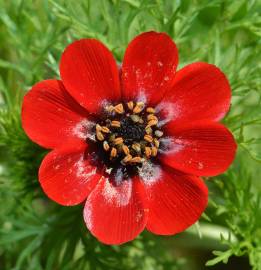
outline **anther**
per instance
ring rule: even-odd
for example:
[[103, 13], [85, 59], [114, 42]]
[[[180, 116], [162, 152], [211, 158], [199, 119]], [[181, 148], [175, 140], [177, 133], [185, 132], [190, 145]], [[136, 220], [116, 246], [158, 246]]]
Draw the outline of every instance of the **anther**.
[[104, 126], [102, 126], [101, 129], [101, 131], [105, 133], [109, 133], [110, 131], [110, 129], [108, 127]]
[[118, 121], [115, 120], [111, 122], [111, 126], [114, 127], [120, 127], [121, 125], [119, 121]]
[[103, 143], [103, 147], [105, 151], [108, 151], [110, 147], [107, 141], [104, 141]]
[[153, 137], [150, 135], [146, 134], [144, 137], [144, 140], [151, 143], [153, 141]]
[[144, 108], [144, 103], [142, 102], [137, 102], [136, 105], [133, 110], [133, 113], [137, 114], [141, 112]]
[[146, 128], [149, 127], [157, 125], [158, 121], [159, 120], [154, 119], [152, 120], [150, 120], [147, 125]]
[[155, 147], [158, 148], [159, 148], [160, 143], [158, 139], [154, 138], [154, 141], [153, 139]]
[[152, 147], [151, 150], [151, 154], [154, 158], [156, 156], [158, 151], [156, 147]]
[[130, 151], [128, 147], [129, 146], [124, 145], [123, 144], [122, 149], [126, 156], [127, 155], [128, 155]]
[[105, 110], [109, 112], [110, 113], [114, 110], [114, 106], [110, 105], [108, 106], [106, 106]]
[[110, 153], [110, 157], [113, 158], [117, 156], [117, 149], [114, 147], [113, 146]]
[[97, 132], [102, 130], [102, 127], [98, 124], [97, 123], [95, 127]]
[[140, 117], [137, 115], [130, 115], [131, 120], [135, 123], [139, 122], [140, 121]]
[[145, 147], [145, 154], [148, 159], [151, 155], [152, 153], [152, 152], [150, 147]]
[[162, 131], [158, 130], [157, 131], [156, 129], [155, 134], [157, 137], [162, 137], [163, 133]]
[[104, 135], [99, 131], [97, 131], [96, 134], [96, 136], [99, 141], [103, 141], [104, 139]]
[[148, 121], [153, 120], [157, 120], [158, 122], [158, 118], [153, 114], [149, 114], [147, 117], [147, 119]]
[[122, 161], [125, 163], [130, 162], [128, 161], [132, 160], [132, 157], [129, 153], [128, 155], [126, 155]]
[[139, 143], [134, 143], [133, 145], [132, 143], [132, 148], [138, 153], [140, 153], [141, 149], [141, 147]]
[[150, 135], [151, 133], [152, 135], [152, 128], [151, 127], [147, 127], [146, 129], [145, 127], [145, 132]]
[[114, 107], [114, 111], [120, 114], [123, 114], [124, 112], [124, 108], [122, 103], [120, 103]]
[[127, 105], [129, 109], [129, 110], [133, 110], [134, 105], [133, 101], [131, 101], [127, 103]]
[[141, 163], [142, 162], [142, 158], [138, 156], [134, 157], [129, 161], [132, 163]]
[[137, 102], [136, 105], [137, 105], [144, 108], [145, 105], [144, 102]]
[[154, 114], [155, 113], [155, 109], [151, 107], [149, 107], [145, 110], [149, 113]]
[[122, 137], [118, 137], [116, 138], [115, 138], [113, 142], [114, 142], [115, 145], [119, 145], [123, 143], [123, 138]]

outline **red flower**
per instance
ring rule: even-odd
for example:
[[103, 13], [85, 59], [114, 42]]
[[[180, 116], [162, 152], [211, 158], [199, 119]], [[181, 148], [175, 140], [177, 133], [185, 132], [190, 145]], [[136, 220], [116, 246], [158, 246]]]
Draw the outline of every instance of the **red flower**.
[[66, 48], [61, 58], [60, 69], [61, 80], [48, 80], [36, 83], [24, 98], [22, 112], [22, 122], [24, 130], [33, 141], [46, 148], [54, 149], [44, 158], [39, 171], [39, 179], [44, 192], [53, 200], [62, 205], [76, 205], [85, 201], [84, 217], [88, 230], [101, 241], [108, 244], [120, 244], [134, 239], [144, 228], [156, 234], [170, 235], [183, 231], [198, 220], [207, 205], [208, 190], [199, 176], [213, 176], [224, 172], [233, 161], [236, 149], [236, 144], [231, 133], [219, 122], [229, 110], [231, 95], [230, 86], [224, 74], [216, 66], [205, 63], [193, 63], [177, 71], [178, 53], [176, 46], [167, 34], [162, 33], [148, 32], [140, 35], [131, 42], [126, 50], [121, 69], [117, 65], [112, 54], [101, 42], [93, 39], [84, 39], [74, 42]]

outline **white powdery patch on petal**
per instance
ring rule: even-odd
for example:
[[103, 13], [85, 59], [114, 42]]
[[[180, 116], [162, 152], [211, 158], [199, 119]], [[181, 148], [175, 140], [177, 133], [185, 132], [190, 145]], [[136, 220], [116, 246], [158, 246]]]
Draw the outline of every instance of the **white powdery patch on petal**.
[[77, 178], [82, 180], [80, 181], [88, 182], [91, 176], [95, 175], [97, 168], [87, 164], [84, 161], [84, 155], [82, 155], [80, 159], [74, 164], [76, 171], [76, 176], [79, 177]]
[[71, 206], [73, 202], [70, 198], [74, 198], [75, 201], [81, 201], [81, 196], [79, 194], [79, 190], [76, 188], [72, 189], [69, 196], [68, 193], [62, 193], [62, 196], [65, 202], [64, 205], [69, 206]]
[[53, 166], [54, 170], [59, 170], [61, 166], [58, 164], [56, 164]]
[[101, 105], [103, 112], [107, 114], [109, 113], [111, 116], [115, 116], [116, 115], [115, 111], [110, 112], [107, 110], [110, 106], [114, 106], [116, 104], [114, 104], [109, 101], [105, 99], [103, 101], [102, 99]]
[[160, 102], [155, 108], [157, 113], [162, 113], [163, 116], [164, 114], [164, 119], [160, 120], [158, 124], [159, 127], [161, 127], [167, 123], [175, 119], [176, 119], [179, 114], [180, 110], [178, 105], [170, 102], [168, 102], [162, 101], [164, 102]]
[[108, 106], [113, 105], [111, 102], [105, 99], [101, 101], [100, 107], [103, 108], [110, 107]]
[[139, 170], [139, 175], [146, 185], [152, 185], [156, 182], [161, 179], [162, 172], [160, 166], [152, 163], [153, 162], [147, 161], [143, 162], [141, 169], [140, 167]]
[[201, 170], [204, 168], [204, 164], [202, 162], [198, 162], [198, 169]]
[[193, 151], [197, 151], [198, 150], [197, 145], [198, 147], [198, 143], [195, 141], [191, 140], [187, 140], [182, 137], [174, 137], [173, 139], [173, 143], [176, 144], [185, 146], [189, 146], [191, 147]]
[[157, 63], [158, 67], [162, 68], [163, 67], [163, 63], [161, 61], [157, 61]]
[[164, 81], [169, 81], [170, 80], [169, 76], [164, 76]]
[[141, 88], [140, 87], [139, 92], [137, 97], [137, 101], [139, 102], [143, 102], [145, 105], [147, 102], [146, 92], [145, 89]]
[[84, 218], [84, 220], [89, 230], [92, 230], [93, 228], [93, 214], [92, 214], [93, 212], [91, 200], [90, 202], [87, 202], [89, 203], [85, 205], [84, 210], [84, 214], [83, 212]]
[[165, 137], [161, 139], [160, 140], [160, 147], [159, 152], [163, 154], [173, 154], [177, 153], [185, 148], [184, 144], [179, 144], [174, 137]]
[[117, 169], [115, 176], [115, 179], [116, 185], [120, 185], [123, 179], [123, 174], [122, 169]]
[[189, 158], [187, 162], [187, 164], [195, 166], [200, 170], [204, 169], [204, 163], [193, 159], [191, 158]]
[[64, 195], [61, 197], [64, 197], [62, 198], [66, 200], [66, 203], [63, 204], [66, 206], [71, 206], [72, 205], [72, 201], [68, 198], [69, 197]]
[[86, 139], [88, 138], [92, 140], [95, 140], [95, 135], [92, 131], [92, 129], [95, 125], [95, 123], [86, 119], [84, 119], [75, 125], [75, 126], [72, 131], [73, 135], [81, 139]]
[[124, 206], [128, 205], [131, 199], [132, 193], [132, 183], [130, 180], [126, 180], [122, 182], [119, 186], [115, 186], [110, 183], [108, 179], [105, 179], [105, 184], [103, 192], [103, 195], [107, 202], [111, 204], [115, 203], [118, 207]]
[[[90, 231], [92, 230], [94, 225], [93, 222], [93, 200], [95, 200], [95, 190], [93, 190], [89, 196], [86, 202], [83, 213], [85, 224], [86, 222], [87, 227]], [[103, 178], [101, 178], [98, 183], [97, 186], [103, 181]]]
[[138, 223], [141, 221], [144, 216], [144, 211], [142, 210], [138, 210], [135, 218], [135, 221]]

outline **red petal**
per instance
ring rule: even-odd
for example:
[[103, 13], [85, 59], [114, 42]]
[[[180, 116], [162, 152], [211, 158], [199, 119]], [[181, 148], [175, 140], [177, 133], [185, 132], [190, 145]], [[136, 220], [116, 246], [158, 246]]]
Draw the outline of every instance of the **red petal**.
[[84, 210], [84, 218], [87, 226], [91, 233], [101, 241], [106, 244], [121, 244], [132, 240], [141, 232], [142, 232], [146, 224], [147, 218], [147, 211], [144, 210], [144, 202], [142, 197], [145, 197], [144, 191], [139, 182], [131, 179], [125, 180], [118, 186], [113, 185], [108, 179], [102, 179], [88, 198]]
[[162, 140], [162, 148], [163, 146], [161, 160], [170, 166], [179, 170], [196, 175], [205, 176], [213, 176], [222, 173], [227, 169], [234, 159], [237, 146], [233, 136], [227, 128], [218, 123], [207, 121], [196, 122], [182, 125], [177, 125], [174, 121], [168, 124], [166, 133], [172, 137]]
[[145, 94], [146, 99], [150, 104], [154, 104], [161, 100], [166, 90], [172, 85], [178, 62], [178, 52], [175, 44], [167, 34], [164, 33], [148, 32], [138, 36], [133, 40], [132, 40], [127, 49], [124, 58], [122, 68], [123, 94], [126, 100], [132, 100], [143, 99]]
[[170, 168], [163, 167], [161, 171], [161, 177], [156, 181], [151, 182], [145, 181], [144, 182], [147, 194], [147, 198], [149, 206], [149, 214], [147, 226], [146, 228], [153, 233], [163, 235], [170, 235], [178, 233], [186, 229], [197, 221], [207, 206], [208, 198], [208, 190], [205, 184], [200, 178], [193, 176], [184, 174]]
[[205, 119], [217, 121], [223, 118], [229, 109], [231, 97], [231, 92], [229, 83], [225, 76], [216, 66], [205, 63], [194, 63], [184, 67], [176, 73], [173, 88], [167, 92], [164, 98], [157, 108], [162, 110], [172, 120], [185, 122]]
[[60, 72], [62, 80], [66, 88], [73, 97], [84, 107], [90, 112], [96, 112], [100, 109], [101, 105], [107, 101], [120, 100], [120, 91], [119, 74], [117, 66], [112, 54], [102, 43], [94, 39], [81, 39], [70, 44], [65, 50], [62, 56], [60, 66]]
[[87, 112], [75, 102], [71, 96], [66, 91], [61, 81], [55, 80], [47, 80], [38, 83], [32, 87], [32, 88], [24, 97], [22, 109], [22, 124], [24, 129], [27, 134], [33, 141], [42, 146], [48, 148], [54, 148], [60, 145], [69, 138], [80, 136], [80, 124], [87, 122]]
[[87, 154], [87, 146], [84, 142], [78, 141], [76, 143], [72, 142], [61, 148], [51, 151], [44, 159], [39, 170], [39, 181], [44, 191], [49, 198], [62, 205], [76, 205], [84, 201], [102, 176], [97, 171], [96, 167], [91, 164]]

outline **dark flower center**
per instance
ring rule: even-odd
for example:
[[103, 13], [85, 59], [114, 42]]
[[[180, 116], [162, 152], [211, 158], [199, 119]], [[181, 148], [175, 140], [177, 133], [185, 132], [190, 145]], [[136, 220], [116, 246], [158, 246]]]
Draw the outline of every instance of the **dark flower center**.
[[95, 127], [95, 135], [97, 143], [101, 146], [105, 159], [109, 160], [111, 167], [115, 167], [111, 164], [119, 163], [123, 167], [137, 166], [147, 159], [155, 158], [157, 155], [160, 143], [159, 138], [164, 134], [158, 127], [158, 118], [155, 109], [151, 107], [146, 107], [143, 102], [131, 102], [124, 104], [121, 103], [114, 106], [112, 105], [105, 107], [105, 118], [97, 123]]
[[145, 133], [144, 126], [143, 124], [135, 123], [128, 117], [121, 119], [121, 126], [118, 132], [121, 137], [123, 137], [124, 141], [129, 142], [141, 141], [144, 137]]

